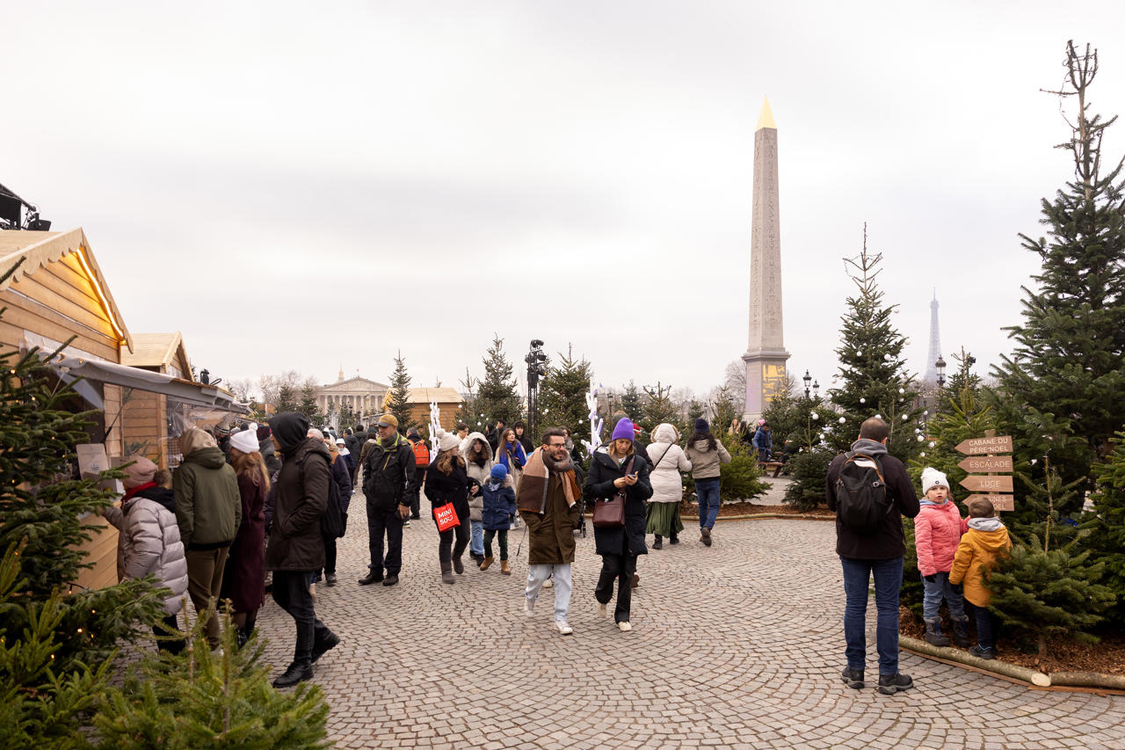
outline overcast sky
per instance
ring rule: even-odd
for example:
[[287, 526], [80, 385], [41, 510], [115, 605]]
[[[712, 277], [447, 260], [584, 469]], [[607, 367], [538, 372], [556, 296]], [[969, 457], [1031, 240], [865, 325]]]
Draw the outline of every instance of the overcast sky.
[[[495, 331], [520, 367], [530, 339], [541, 338], [552, 355], [572, 342], [606, 386], [662, 382], [706, 393], [746, 349], [754, 127], [767, 94], [778, 126], [785, 341], [791, 372], [830, 384], [845, 297], [853, 291], [840, 258], [858, 253], [866, 221], [871, 250], [884, 253], [882, 289], [895, 305], [913, 371], [925, 371], [931, 295], [936, 288], [945, 356], [963, 346], [986, 365], [1011, 348], [1002, 327], [1019, 321], [1021, 290], [1038, 266], [1017, 233], [1041, 234], [1039, 204], [1073, 174], [1069, 157], [1051, 147], [1069, 136], [1056, 98], [1039, 91], [1060, 86], [1067, 38], [1099, 47], [1102, 68], [1090, 95], [1096, 112], [1125, 114], [1125, 2], [1084, 2], [1071, 11], [1057, 2], [528, 2], [25, 3], [5, 6], [0, 66], [4, 73], [0, 181], [38, 206], [56, 230], [83, 227], [131, 332], [182, 331], [193, 363], [229, 380], [294, 369], [332, 383], [341, 369], [386, 383], [400, 348], [417, 386], [456, 385], [468, 365], [474, 374]], [[1125, 149], [1125, 123], [1106, 138], [1107, 161], [1117, 161]]]

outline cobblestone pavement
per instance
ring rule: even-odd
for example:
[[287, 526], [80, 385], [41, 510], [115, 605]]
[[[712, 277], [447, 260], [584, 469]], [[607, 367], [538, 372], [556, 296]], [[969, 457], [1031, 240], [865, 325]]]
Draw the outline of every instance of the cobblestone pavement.
[[[404, 568], [399, 586], [357, 586], [366, 564], [366, 530], [362, 502], [356, 502], [340, 550], [338, 587], [318, 586], [317, 613], [344, 641], [317, 663], [315, 681], [323, 687], [331, 707], [329, 734], [341, 747], [542, 748], [809, 747], [1125, 748], [1125, 697], [1038, 691], [903, 653], [899, 667], [917, 683], [913, 690], [893, 696], [846, 688], [838, 676], [844, 664], [842, 624], [843, 592], [832, 523], [776, 520], [723, 522], [716, 527], [714, 547], [702, 547], [690, 522], [680, 544], [640, 558], [641, 584], [633, 596], [632, 631], [624, 634], [596, 614], [593, 590], [601, 561], [593, 552], [593, 536], [579, 540], [569, 621], [575, 633], [563, 638], [552, 625], [551, 591], [545, 590], [534, 618], [524, 616], [522, 590], [527, 568], [527, 546], [515, 557], [524, 529], [510, 531], [514, 575], [501, 576], [498, 563], [483, 573], [470, 563], [452, 587], [439, 581], [436, 529], [427, 518], [404, 530]], [[278, 674], [292, 658], [292, 620], [270, 600], [259, 616], [260, 632], [270, 640], [265, 655]], [[869, 637], [868, 675], [878, 674], [873, 637]]]

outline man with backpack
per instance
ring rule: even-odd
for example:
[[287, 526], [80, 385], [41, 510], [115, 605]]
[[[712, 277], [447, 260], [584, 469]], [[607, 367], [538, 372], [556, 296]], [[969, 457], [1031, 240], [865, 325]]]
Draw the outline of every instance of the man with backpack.
[[430, 450], [416, 428], [412, 427], [407, 432], [406, 438], [411, 444], [415, 460], [415, 468], [416, 484], [411, 507], [411, 519], [417, 521], [420, 517], [419, 495], [418, 488], [424, 486], [426, 472], [430, 462]]
[[[402, 561], [401, 555], [403, 523], [411, 514], [411, 508], [417, 501], [418, 486], [415, 480], [416, 473], [414, 452], [411, 443], [399, 434], [397, 417], [385, 413], [378, 419], [376, 437], [367, 441], [362, 449], [363, 489], [366, 499], [370, 559], [369, 573], [358, 581], [361, 586], [381, 582], [386, 586], [398, 584]], [[384, 558], [384, 533], [386, 537], [386, 554]]]
[[877, 612], [876, 643], [879, 656], [879, 693], [890, 694], [913, 687], [911, 676], [898, 673], [899, 596], [902, 582], [905, 547], [902, 516], [913, 518], [919, 513], [919, 501], [902, 461], [888, 454], [886, 447], [890, 429], [882, 419], [874, 417], [862, 423], [858, 440], [852, 444], [850, 452], [837, 456], [828, 468], [826, 495], [829, 509], [836, 512], [837, 552], [841, 559], [846, 599], [844, 623], [847, 665], [842, 673], [843, 682], [855, 690], [864, 687], [866, 648], [865, 630], [869, 582], [873, 575]]
[[329, 504], [331, 478], [329, 453], [322, 439], [310, 437], [308, 421], [301, 413], [287, 412], [276, 415], [270, 420], [271, 438], [285, 457], [274, 488], [274, 508], [268, 546], [265, 553], [265, 568], [273, 572], [272, 595], [276, 602], [293, 617], [296, 627], [295, 657], [284, 673], [272, 682], [275, 688], [290, 687], [313, 677], [313, 662], [340, 643], [339, 637], [317, 618], [310, 588], [315, 571], [324, 566], [325, 556], [322, 521]]

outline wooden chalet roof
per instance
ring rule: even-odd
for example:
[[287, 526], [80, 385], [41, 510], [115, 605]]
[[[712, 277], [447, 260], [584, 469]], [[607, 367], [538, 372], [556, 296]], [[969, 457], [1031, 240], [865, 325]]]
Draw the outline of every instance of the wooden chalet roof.
[[190, 362], [186, 353], [181, 332], [177, 331], [172, 333], [139, 333], [133, 335], [134, 349], [132, 353], [123, 353], [121, 364], [143, 368], [154, 368], [159, 372], [167, 373], [172, 365], [178, 368], [182, 379], [192, 380]]
[[432, 402], [443, 403], [459, 403], [463, 400], [459, 392], [453, 388], [441, 387], [443, 388], [409, 388], [408, 403], [423, 403], [427, 404]]
[[81, 271], [90, 281], [96, 300], [109, 320], [119, 339], [132, 353], [133, 340], [116, 305], [108, 285], [92, 252], [82, 229], [78, 228], [63, 232], [50, 232], [11, 230], [0, 231], [0, 278], [23, 260], [14, 274], [0, 283], [0, 291], [7, 289], [12, 283], [33, 274], [49, 263], [61, 261], [69, 256], [74, 256]]

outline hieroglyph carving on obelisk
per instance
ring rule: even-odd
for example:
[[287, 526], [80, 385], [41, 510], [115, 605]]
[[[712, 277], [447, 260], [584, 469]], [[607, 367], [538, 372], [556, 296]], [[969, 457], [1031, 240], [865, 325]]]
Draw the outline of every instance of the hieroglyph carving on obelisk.
[[784, 348], [781, 271], [777, 131], [767, 97], [764, 102], [755, 134], [751, 251], [748, 349], [742, 358], [746, 364], [746, 397], [744, 417], [748, 422], [757, 421], [774, 395], [784, 390], [786, 377], [786, 362], [790, 355]]

